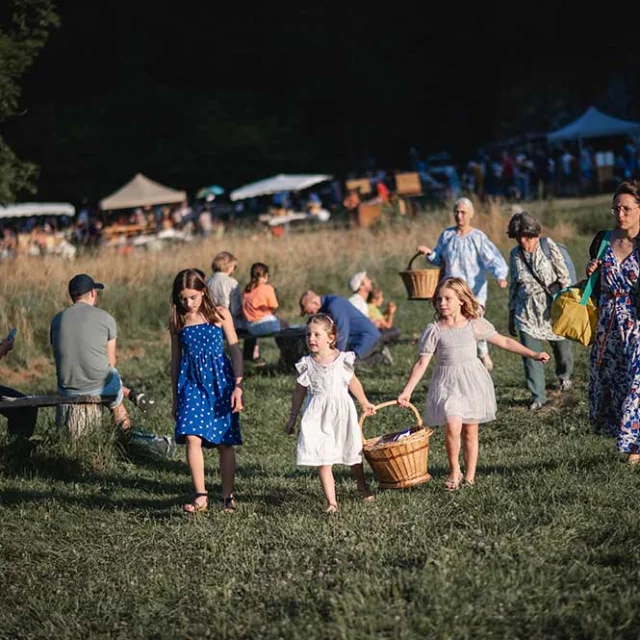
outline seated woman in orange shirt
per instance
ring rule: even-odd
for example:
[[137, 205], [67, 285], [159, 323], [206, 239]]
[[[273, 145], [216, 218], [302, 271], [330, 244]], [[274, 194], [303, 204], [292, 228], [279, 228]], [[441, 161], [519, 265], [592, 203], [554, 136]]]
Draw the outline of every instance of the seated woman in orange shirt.
[[246, 285], [242, 297], [242, 310], [247, 322], [247, 330], [254, 337], [264, 336], [278, 331], [286, 326], [285, 322], [276, 317], [274, 312], [279, 307], [274, 287], [267, 283], [269, 276], [269, 270], [267, 265], [263, 263], [255, 263], [251, 266], [250, 275], [250, 282]]

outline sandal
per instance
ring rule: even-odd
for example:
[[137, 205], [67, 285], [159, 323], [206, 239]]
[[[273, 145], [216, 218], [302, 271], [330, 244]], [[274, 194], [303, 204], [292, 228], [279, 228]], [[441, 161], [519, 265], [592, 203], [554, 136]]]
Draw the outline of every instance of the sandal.
[[[194, 493], [191, 501], [183, 506], [183, 511], [186, 513], [193, 514], [201, 512], [207, 511], [208, 507], [208, 492], [202, 493]], [[198, 502], [199, 499], [205, 497], [205, 503]]]
[[365, 488], [359, 488], [359, 491], [363, 501], [367, 503], [371, 503], [375, 501], [375, 497], [371, 491], [368, 487], [363, 487]]
[[155, 408], [155, 400], [149, 397], [143, 392], [138, 393], [132, 390], [129, 396], [130, 401], [146, 415], [149, 416], [152, 414]]
[[222, 499], [223, 507], [223, 512], [229, 514], [234, 513], [237, 507], [237, 502], [234, 496], [230, 496]]
[[461, 484], [463, 481], [464, 477], [462, 473], [460, 473], [456, 476], [451, 476], [446, 480], [444, 484], [447, 491], [455, 491], [459, 489]]

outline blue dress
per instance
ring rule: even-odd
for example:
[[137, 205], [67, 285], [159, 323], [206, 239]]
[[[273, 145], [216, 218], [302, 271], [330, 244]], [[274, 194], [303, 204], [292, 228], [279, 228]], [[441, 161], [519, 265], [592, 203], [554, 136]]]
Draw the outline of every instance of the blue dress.
[[610, 246], [606, 246], [600, 269], [601, 294], [598, 307], [599, 315], [595, 338], [590, 355], [589, 412], [591, 422], [596, 432], [617, 438], [617, 451], [627, 453], [640, 453], [640, 326], [638, 322], [637, 306], [638, 284], [640, 273], [640, 257], [637, 248], [619, 264]]
[[176, 444], [184, 444], [186, 435], [201, 436], [203, 447], [213, 447], [219, 445], [242, 445], [238, 413], [232, 413], [231, 396], [235, 386], [235, 378], [231, 364], [223, 349], [223, 331], [221, 327], [206, 323], [182, 327], [178, 334], [182, 351], [179, 375], [177, 386], [177, 419], [175, 433]]

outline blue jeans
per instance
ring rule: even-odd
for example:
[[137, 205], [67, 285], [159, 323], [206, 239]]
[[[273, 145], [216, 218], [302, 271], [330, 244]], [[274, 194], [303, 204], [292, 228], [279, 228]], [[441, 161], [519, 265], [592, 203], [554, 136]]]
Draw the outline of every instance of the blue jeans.
[[280, 321], [276, 316], [269, 315], [258, 321], [251, 323], [247, 323], [247, 329], [250, 334], [255, 337], [258, 337], [278, 332], [281, 328]]
[[99, 387], [88, 391], [81, 391], [65, 389], [59, 389], [59, 394], [64, 396], [73, 397], [83, 395], [116, 396], [116, 399], [107, 406], [112, 410], [123, 402], [124, 395], [122, 382], [118, 372], [115, 368], [111, 368], [110, 373], [105, 383]]

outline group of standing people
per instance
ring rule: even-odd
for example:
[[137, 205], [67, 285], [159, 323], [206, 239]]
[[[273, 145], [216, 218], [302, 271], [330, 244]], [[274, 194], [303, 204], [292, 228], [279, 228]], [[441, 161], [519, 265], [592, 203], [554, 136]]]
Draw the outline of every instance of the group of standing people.
[[[626, 455], [630, 465], [640, 464], [640, 259], [638, 240], [640, 229], [640, 181], [630, 180], [620, 183], [614, 194], [611, 212], [615, 221], [615, 229], [598, 231], [591, 244], [586, 276], [597, 273], [597, 283], [593, 294], [598, 310], [598, 325], [590, 356], [589, 381], [589, 419], [595, 431], [616, 438], [618, 451]], [[443, 278], [458, 278], [467, 284], [478, 307], [478, 317], [482, 317], [486, 300], [487, 274], [493, 275], [500, 287], [509, 286], [509, 333], [520, 338], [521, 344], [531, 352], [541, 353], [543, 340], [551, 344], [560, 391], [565, 392], [572, 388], [573, 358], [572, 343], [552, 332], [551, 307], [555, 293], [575, 283], [563, 246], [542, 235], [540, 223], [526, 211], [516, 211], [509, 221], [508, 236], [518, 243], [510, 252], [508, 266], [495, 245], [480, 231], [472, 227], [473, 203], [462, 197], [454, 205], [455, 226], [441, 233], [434, 250], [422, 245], [418, 248], [432, 264], [441, 266]], [[527, 386], [531, 393], [530, 410], [537, 411], [548, 402], [543, 365], [549, 358], [525, 356], [523, 360]], [[482, 332], [477, 332], [478, 355], [490, 372], [493, 364], [484, 345]], [[442, 303], [437, 290], [434, 299], [437, 315], [442, 317]], [[421, 339], [421, 350], [428, 341], [429, 333]], [[458, 476], [448, 478], [455, 485]], [[432, 415], [427, 425], [437, 419]], [[428, 413], [433, 410], [428, 400]]]

